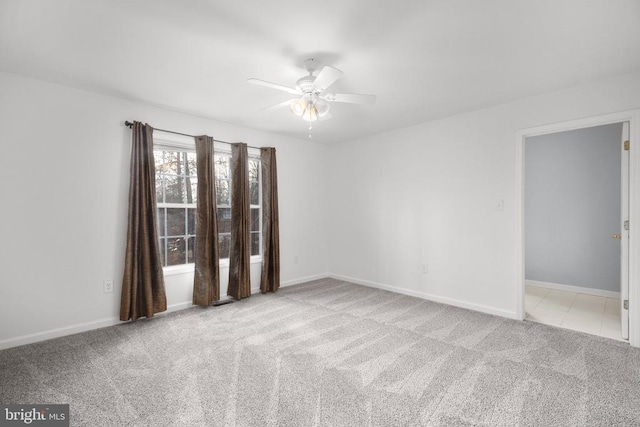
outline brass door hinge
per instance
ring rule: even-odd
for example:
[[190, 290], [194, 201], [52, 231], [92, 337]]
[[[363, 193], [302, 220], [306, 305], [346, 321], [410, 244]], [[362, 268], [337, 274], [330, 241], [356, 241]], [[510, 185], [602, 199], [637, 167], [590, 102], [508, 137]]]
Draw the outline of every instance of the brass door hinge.
[[629, 151], [630, 143], [630, 141], [628, 140], [624, 142], [624, 149], [625, 151]]
[[629, 308], [629, 302], [628, 300], [624, 300], [623, 303], [623, 308], [626, 310], [630, 309]]

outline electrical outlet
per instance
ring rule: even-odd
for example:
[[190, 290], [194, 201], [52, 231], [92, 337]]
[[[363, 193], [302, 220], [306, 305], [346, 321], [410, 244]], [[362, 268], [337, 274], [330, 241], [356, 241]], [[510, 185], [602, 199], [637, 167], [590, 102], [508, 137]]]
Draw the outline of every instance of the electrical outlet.
[[103, 282], [103, 289], [104, 293], [112, 293], [113, 291], [113, 281], [111, 280], [107, 280]]

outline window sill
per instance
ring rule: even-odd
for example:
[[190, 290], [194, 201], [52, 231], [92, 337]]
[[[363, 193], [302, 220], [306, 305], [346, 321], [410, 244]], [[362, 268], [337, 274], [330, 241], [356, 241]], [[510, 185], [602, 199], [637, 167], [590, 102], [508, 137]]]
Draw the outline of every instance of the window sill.
[[194, 264], [185, 264], [187, 265], [182, 265], [163, 267], [163, 274], [166, 276], [181, 274], [186, 274], [195, 272], [194, 271]]
[[[163, 273], [165, 276], [181, 274], [185, 274], [194, 273], [194, 264], [186, 264], [182, 265], [163, 267]], [[229, 269], [229, 258], [220, 261], [219, 265], [220, 269]], [[250, 264], [257, 264], [262, 262], [262, 256], [252, 256], [250, 259]]]

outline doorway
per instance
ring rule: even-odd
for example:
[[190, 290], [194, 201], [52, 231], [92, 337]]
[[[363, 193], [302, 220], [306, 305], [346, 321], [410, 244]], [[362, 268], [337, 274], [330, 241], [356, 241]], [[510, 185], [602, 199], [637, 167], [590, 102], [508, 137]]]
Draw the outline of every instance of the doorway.
[[628, 218], [628, 214], [622, 215], [623, 197], [622, 187], [628, 176], [623, 176], [621, 143], [623, 122], [527, 137], [525, 145], [525, 319], [620, 340], [628, 337], [621, 332], [621, 266], [628, 264], [621, 262], [621, 217]]
[[[552, 300], [560, 294], [568, 304], [567, 313], [573, 304], [576, 309], [581, 307], [598, 306], [611, 316], [617, 312], [612, 301], [619, 300], [621, 319], [627, 318], [629, 342], [634, 347], [640, 346], [640, 319], [633, 303], [640, 293], [638, 250], [634, 244], [628, 245], [640, 239], [640, 232], [631, 228], [623, 238], [618, 239], [613, 235], [622, 234], [623, 223], [620, 219], [610, 234], [607, 229], [607, 239], [611, 239], [618, 247], [618, 260], [627, 259], [627, 269], [620, 263], [618, 271], [621, 283], [630, 285], [626, 291], [619, 287], [615, 290], [603, 289], [606, 295], [600, 295], [605, 301], [595, 302], [596, 295], [592, 295], [591, 290], [586, 293], [581, 292], [584, 284], [578, 282], [575, 289], [565, 287], [553, 288], [557, 283], [540, 280], [534, 285], [528, 308], [525, 303], [527, 290], [525, 252], [526, 237], [525, 228], [525, 173], [525, 151], [527, 138], [606, 125], [619, 124], [627, 121], [628, 140], [636, 140], [640, 135], [640, 110], [629, 111], [625, 112], [526, 129], [517, 132], [516, 139], [516, 217], [517, 240], [516, 253], [517, 257], [516, 280], [516, 318], [524, 320], [527, 316], [527, 309], [547, 298]], [[640, 223], [640, 187], [633, 183], [639, 180], [638, 172], [640, 168], [640, 153], [632, 148], [627, 154], [627, 165], [626, 173], [628, 177], [627, 207], [622, 206], [622, 199], [618, 204], [620, 211], [627, 210], [630, 223]], [[572, 296], [561, 292], [571, 292], [576, 291]], [[624, 330], [622, 319], [620, 331]], [[626, 172], [620, 172], [618, 179]], [[607, 295], [607, 291], [615, 293]], [[619, 193], [622, 197], [622, 187]], [[624, 299], [629, 302], [623, 304]]]

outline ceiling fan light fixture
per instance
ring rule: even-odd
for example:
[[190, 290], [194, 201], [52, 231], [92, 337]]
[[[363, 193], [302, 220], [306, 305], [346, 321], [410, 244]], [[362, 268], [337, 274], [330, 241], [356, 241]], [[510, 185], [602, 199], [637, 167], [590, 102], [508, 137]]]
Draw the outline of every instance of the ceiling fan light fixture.
[[315, 103], [315, 108], [319, 117], [321, 118], [325, 117], [328, 113], [330, 109], [330, 105], [328, 103], [321, 101], [319, 101]]
[[291, 109], [294, 114], [299, 117], [303, 115], [308, 106], [308, 102], [306, 99], [302, 98], [297, 100], [296, 100], [291, 103]]
[[311, 121], [316, 121], [318, 118], [318, 113], [315, 106], [309, 103], [303, 113], [302, 118], [306, 121], [313, 122]]

